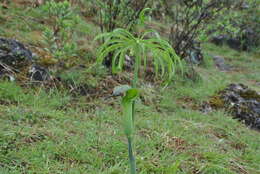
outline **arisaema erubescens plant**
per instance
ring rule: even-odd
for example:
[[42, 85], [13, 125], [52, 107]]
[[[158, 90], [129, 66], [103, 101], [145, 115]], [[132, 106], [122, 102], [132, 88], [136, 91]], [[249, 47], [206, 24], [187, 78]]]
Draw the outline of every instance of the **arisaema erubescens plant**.
[[134, 57], [134, 77], [132, 83], [132, 87], [136, 87], [138, 80], [138, 74], [142, 65], [146, 69], [147, 62], [148, 58], [148, 53], [152, 53], [151, 57], [155, 71], [157, 76], [166, 77], [167, 80], [171, 80], [175, 72], [176, 66], [181, 66], [181, 61], [171, 46], [168, 42], [158, 37], [145, 39], [147, 35], [155, 31], [150, 30], [143, 33], [140, 37], [136, 37], [128, 31], [124, 29], [119, 28], [114, 30], [113, 32], [105, 33], [98, 36], [97, 39], [104, 38], [105, 42], [98, 50], [98, 63], [102, 63], [106, 57], [112, 53], [112, 73], [118, 73], [122, 71], [124, 66], [126, 55], [131, 55], [131, 57]]
[[[131, 174], [136, 174], [136, 166], [133, 151], [134, 120], [135, 101], [137, 98], [139, 93], [137, 87], [139, 76], [139, 72], [142, 66], [145, 70], [147, 66], [148, 59], [151, 59], [153, 64], [156, 75], [166, 79], [169, 82], [173, 77], [177, 66], [181, 66], [181, 60], [176, 54], [174, 50], [168, 42], [158, 37], [147, 38], [149, 33], [150, 34], [155, 31], [150, 30], [146, 31], [142, 34], [140, 36], [136, 37], [131, 33], [128, 30], [119, 28], [111, 32], [101, 34], [95, 39], [103, 39], [104, 41], [103, 45], [99, 48], [98, 53], [98, 57], [97, 62], [101, 65], [106, 57], [112, 54], [112, 73], [119, 73], [123, 71], [124, 66], [127, 54], [134, 58], [134, 65], [133, 69], [134, 73], [134, 77], [133, 77], [131, 87], [124, 85], [120, 87], [116, 88], [115, 93], [123, 93], [125, 94], [122, 100], [123, 114], [125, 134], [127, 138], [128, 142], [128, 148]], [[144, 20], [143, 16], [145, 12], [142, 12], [140, 16], [140, 21]], [[151, 53], [151, 56], [148, 56], [148, 53]]]

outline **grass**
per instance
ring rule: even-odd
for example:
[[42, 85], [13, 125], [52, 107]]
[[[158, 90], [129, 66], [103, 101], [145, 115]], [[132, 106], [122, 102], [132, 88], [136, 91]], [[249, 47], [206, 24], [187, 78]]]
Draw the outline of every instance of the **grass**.
[[[259, 72], [255, 71], [258, 65], [233, 56], [239, 54], [228, 49], [222, 53], [222, 49], [209, 44], [204, 50], [209, 54], [217, 54], [225, 57], [227, 62], [244, 69], [248, 73], [232, 72], [226, 73], [220, 72], [210, 65], [205, 68], [199, 67], [195, 69], [202, 78], [199, 82], [178, 81], [167, 89], [157, 89], [153, 86], [149, 87], [159, 91], [147, 96], [147, 100], [151, 99], [148, 105], [138, 100], [137, 105], [137, 112], [135, 144], [138, 172], [142, 174], [191, 174], [195, 173], [208, 174], [232, 174], [241, 173], [256, 174], [260, 173], [260, 152], [259, 145], [260, 141], [259, 132], [250, 130], [223, 111], [213, 112], [207, 115], [203, 114], [192, 107], [193, 104], [200, 104], [210, 96], [230, 83], [239, 81], [247, 84], [259, 90], [251, 81], [259, 81]], [[128, 169], [127, 150], [127, 143], [122, 131], [121, 122], [121, 117], [118, 100], [114, 100], [113, 105], [109, 105], [100, 98], [92, 101], [96, 106], [94, 110], [88, 112], [83, 109], [89, 105], [85, 99], [74, 100], [69, 94], [63, 94], [55, 90], [50, 93], [42, 90], [28, 90], [20, 88], [14, 83], [1, 82], [0, 93], [2, 101], [0, 107], [0, 173], [9, 174], [21, 173], [54, 174], [62, 173], [71, 174], [89, 173], [94, 174], [116, 174], [127, 173]], [[259, 61], [259, 59], [243, 52], [240, 57], [244, 56], [253, 61]]]
[[[203, 115], [197, 108], [212, 95], [232, 83], [243, 83], [260, 92], [260, 88], [257, 84], [260, 80], [260, 57], [252, 53], [238, 52], [225, 47], [219, 47], [206, 43], [203, 47], [205, 58], [204, 66], [194, 68], [200, 77], [197, 81], [178, 79], [166, 89], [146, 83], [141, 80], [141, 100], [137, 100], [137, 108], [135, 146], [138, 174], [260, 174], [260, 139], [259, 132], [247, 128], [222, 110]], [[127, 141], [123, 131], [119, 98], [109, 102], [101, 98], [94, 98], [90, 101], [83, 96], [75, 96], [66, 91], [53, 90], [48, 92], [41, 88], [29, 89], [19, 87], [16, 83], [0, 82], [0, 174], [87, 174], [120, 174], [129, 172], [128, 165]], [[0, 9], [0, 19], [4, 19], [9, 16], [11, 20], [2, 21], [0, 29], [2, 36], [17, 38], [26, 43], [34, 45], [42, 45], [37, 33], [37, 37], [30, 34], [42, 30], [41, 25], [29, 19], [27, 25], [20, 25], [22, 19], [16, 16], [24, 13], [20, 9], [10, 7], [11, 15]], [[213, 55], [223, 56], [227, 62], [233, 66], [234, 70], [230, 72], [221, 72], [214, 67], [212, 59]], [[84, 41], [81, 47], [92, 49], [90, 42], [97, 32], [96, 26], [89, 24], [93, 28], [88, 36], [80, 38]], [[64, 72], [62, 79], [67, 80], [72, 80], [76, 85], [80, 85], [81, 77], [73, 72]], [[87, 79], [83, 78], [88, 83], [92, 82], [88, 76], [91, 72], [85, 72]], [[105, 72], [92, 79], [103, 77]], [[99, 80], [95, 80], [94, 87], [98, 85]]]

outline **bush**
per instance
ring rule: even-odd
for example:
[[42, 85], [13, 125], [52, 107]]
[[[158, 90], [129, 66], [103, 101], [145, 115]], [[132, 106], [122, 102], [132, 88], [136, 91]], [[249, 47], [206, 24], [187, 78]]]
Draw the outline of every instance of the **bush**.
[[52, 0], [52, 1], [47, 2], [43, 5], [41, 6], [41, 10], [42, 16], [45, 16], [45, 20], [49, 25], [48, 27], [46, 24], [43, 34], [44, 38], [44, 42], [46, 46], [46, 48], [55, 58], [59, 59], [63, 58], [64, 59], [76, 56], [77, 49], [77, 45], [75, 42], [75, 29], [79, 23], [80, 22], [80, 18], [75, 12], [68, 1], [58, 2], [56, 2]]
[[167, 17], [168, 15], [173, 23], [170, 29], [170, 34], [169, 39], [172, 45], [176, 52], [180, 57], [184, 58], [188, 56], [190, 51], [194, 45], [194, 41], [198, 39], [201, 35], [206, 27], [219, 13], [225, 9], [231, 9], [232, 0], [184, 0], [180, 1], [176, 0], [162, 0]]
[[107, 0], [92, 0], [92, 2], [93, 6], [97, 8], [99, 20], [99, 25], [102, 32], [110, 32], [117, 28], [126, 28], [130, 30], [132, 30], [137, 22], [140, 15], [143, 10], [144, 9], [145, 9], [147, 5], [150, 0], [113, 0], [115, 1]]
[[220, 36], [224, 37], [227, 40], [232, 40], [237, 41], [238, 49], [243, 50], [251, 50], [257, 48], [260, 44], [260, 17], [259, 19], [260, 13], [260, 1], [252, 0], [248, 0], [244, 1], [242, 0], [234, 4], [233, 10], [223, 11], [219, 16], [216, 23], [214, 25], [210, 25], [208, 28], [209, 31], [214, 31], [213, 37]]

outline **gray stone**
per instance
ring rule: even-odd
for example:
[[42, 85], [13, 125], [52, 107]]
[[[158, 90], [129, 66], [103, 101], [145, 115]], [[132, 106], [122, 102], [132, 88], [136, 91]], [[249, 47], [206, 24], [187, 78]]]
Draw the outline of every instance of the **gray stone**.
[[197, 65], [201, 64], [203, 60], [203, 56], [200, 44], [199, 42], [194, 41], [193, 40], [192, 45], [187, 52], [188, 54], [188, 55], [186, 59], [189, 63], [195, 64]]
[[225, 59], [223, 57], [219, 56], [213, 56], [213, 59], [215, 63], [215, 66], [221, 71], [231, 71], [231, 66], [225, 63]]
[[30, 50], [26, 48], [23, 44], [17, 41], [12, 39], [0, 38], [0, 61], [5, 64], [11, 67], [18, 68], [23, 65], [27, 64], [32, 61], [32, 54]]
[[260, 94], [257, 92], [249, 88], [245, 85], [241, 84], [230, 84], [227, 88], [222, 91], [218, 92], [218, 96], [220, 96], [220, 100], [223, 101], [224, 106], [223, 106], [227, 111], [231, 112], [234, 118], [245, 123], [245, 124], [251, 128], [257, 129], [260, 130]]
[[[0, 38], [0, 78], [10, 79], [8, 80], [12, 81], [19, 77], [19, 76], [16, 75], [20, 73], [28, 74], [30, 78], [31, 81], [45, 81], [50, 79], [50, 77], [49, 73], [47, 69], [37, 65], [33, 65], [33, 57], [37, 56], [35, 55], [21, 43], [14, 39]], [[23, 72], [24, 70], [28, 70], [29, 68], [29, 71]]]
[[38, 82], [50, 80], [50, 78], [51, 78], [49, 73], [47, 69], [37, 65], [32, 65], [29, 71], [31, 81], [38, 81]]

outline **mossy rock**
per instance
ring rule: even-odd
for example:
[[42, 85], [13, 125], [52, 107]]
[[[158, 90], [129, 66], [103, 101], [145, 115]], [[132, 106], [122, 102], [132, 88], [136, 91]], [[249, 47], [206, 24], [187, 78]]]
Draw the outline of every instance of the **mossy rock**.
[[245, 91], [240, 93], [240, 96], [244, 98], [244, 99], [251, 100], [249, 99], [258, 100], [256, 101], [260, 102], [260, 93], [259, 95], [256, 91], [248, 89], [248, 90]]
[[222, 108], [229, 112], [233, 115], [233, 117], [241, 121], [242, 121], [248, 126], [252, 128], [255, 128], [260, 130], [260, 94], [253, 90], [242, 84], [230, 84], [227, 88], [222, 91], [221, 91], [216, 95], [210, 98], [209, 102], [211, 107], [215, 109], [220, 109]]
[[17, 41], [12, 39], [0, 38], [0, 61], [5, 64], [15, 69], [19, 69], [20, 68], [26, 66], [31, 62], [33, 58], [32, 56], [32, 52], [28, 49], [21, 43]]
[[212, 97], [211, 97], [209, 101], [209, 102], [211, 106], [212, 107], [216, 109], [220, 109], [225, 107], [225, 103], [224, 102], [222, 98], [221, 100], [221, 96], [217, 95]]

